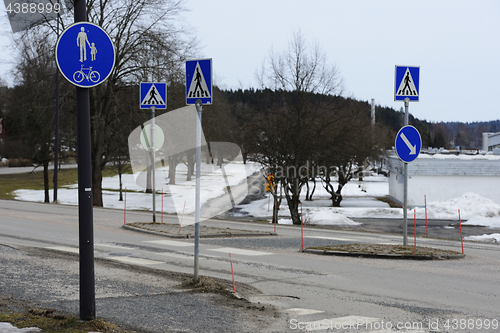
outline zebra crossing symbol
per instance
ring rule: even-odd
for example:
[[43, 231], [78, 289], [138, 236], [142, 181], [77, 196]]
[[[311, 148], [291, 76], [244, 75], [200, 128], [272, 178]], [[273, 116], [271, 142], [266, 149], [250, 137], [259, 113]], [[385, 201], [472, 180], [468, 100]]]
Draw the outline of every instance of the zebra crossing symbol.
[[159, 109], [166, 109], [166, 92], [167, 90], [166, 83], [162, 83], [140, 82], [140, 102], [141, 100], [140, 107], [142, 109], [148, 109], [152, 107]]
[[186, 61], [186, 104], [195, 104], [196, 100], [201, 100], [203, 104], [212, 104], [212, 80], [211, 59], [203, 59], [201, 60], [196, 60]]
[[407, 98], [411, 101], [419, 101], [419, 67], [396, 66], [395, 83], [395, 101], [403, 101]]

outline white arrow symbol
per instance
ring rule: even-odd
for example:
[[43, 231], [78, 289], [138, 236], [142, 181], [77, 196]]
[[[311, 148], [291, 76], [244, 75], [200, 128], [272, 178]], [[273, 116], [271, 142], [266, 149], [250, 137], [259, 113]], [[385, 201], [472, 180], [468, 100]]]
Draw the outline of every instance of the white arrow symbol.
[[411, 145], [410, 141], [407, 138], [404, 134], [405, 133], [401, 133], [401, 137], [410, 150], [410, 155], [412, 155], [416, 154], [416, 144], [415, 146]]

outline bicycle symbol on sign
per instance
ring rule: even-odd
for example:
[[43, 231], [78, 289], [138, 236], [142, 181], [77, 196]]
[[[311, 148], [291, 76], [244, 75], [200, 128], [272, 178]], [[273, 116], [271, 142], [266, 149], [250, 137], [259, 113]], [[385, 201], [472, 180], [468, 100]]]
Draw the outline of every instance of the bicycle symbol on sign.
[[[90, 81], [95, 83], [99, 81], [100, 77], [100, 75], [97, 71], [93, 71], [92, 68], [93, 67], [85, 68], [84, 69], [84, 65], [81, 65], [81, 69], [80, 70], [75, 72], [73, 76], [74, 81], [78, 83], [82, 82], [85, 78]], [[88, 70], [87, 74], [85, 74], [84, 70]]]

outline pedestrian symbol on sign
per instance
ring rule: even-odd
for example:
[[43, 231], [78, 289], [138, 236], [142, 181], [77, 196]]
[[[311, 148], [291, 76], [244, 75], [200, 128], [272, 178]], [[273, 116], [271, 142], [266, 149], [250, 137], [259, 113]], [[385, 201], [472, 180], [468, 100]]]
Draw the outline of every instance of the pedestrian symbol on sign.
[[398, 101], [398, 100], [403, 101], [407, 99], [417, 102], [419, 101], [419, 84], [420, 78], [419, 71], [419, 67], [400, 66], [396, 66], [395, 81], [395, 100]]
[[207, 84], [200, 66], [199, 62], [197, 62], [195, 70], [188, 94], [188, 98], [204, 98], [211, 97], [208, 89]]
[[160, 109], [166, 109], [166, 83], [148, 83], [140, 82], [140, 109], [148, 109], [154, 107]]
[[404, 77], [403, 81], [402, 81], [397, 94], [401, 96], [406, 95], [418, 95], [415, 85], [410, 73], [409, 69], [407, 69]]

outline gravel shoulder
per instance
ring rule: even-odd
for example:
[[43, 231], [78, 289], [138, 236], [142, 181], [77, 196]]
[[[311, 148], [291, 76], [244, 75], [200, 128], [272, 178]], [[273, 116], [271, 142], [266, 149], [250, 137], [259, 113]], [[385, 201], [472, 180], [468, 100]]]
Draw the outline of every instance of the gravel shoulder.
[[[270, 305], [262, 306], [248, 302], [245, 298], [260, 293], [256, 288], [237, 282], [237, 290], [244, 297], [238, 298], [228, 292], [232, 286], [231, 282], [220, 279], [203, 278], [200, 285], [191, 285], [192, 276], [184, 274], [126, 265], [96, 258], [95, 267], [96, 291], [96, 315], [124, 329], [147, 333], [160, 332], [264, 332], [275, 324], [280, 313]], [[35, 307], [55, 310], [79, 315], [79, 265], [77, 256], [44, 249], [19, 247], [12, 247], [0, 244], [0, 312], [18, 312]]]

